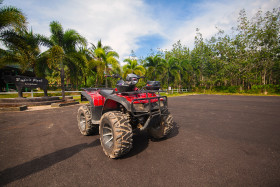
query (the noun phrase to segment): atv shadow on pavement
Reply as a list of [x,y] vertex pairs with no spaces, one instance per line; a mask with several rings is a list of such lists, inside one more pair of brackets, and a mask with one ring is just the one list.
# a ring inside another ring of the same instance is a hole
[[36,173],[52,166],[60,162],[69,158],[83,150],[89,148],[90,148],[101,145],[99,139],[97,139],[90,143],[85,143],[79,144],[59,150],[27,162],[16,166],[11,168],[8,168],[0,172],[0,186],[3,186],[8,184],[12,182],[26,177],[32,174]]
[[170,133],[166,138],[163,138],[158,140],[151,137],[150,138],[147,132],[143,132],[139,134],[133,136],[133,146],[131,150],[125,155],[119,158],[120,159],[124,159],[135,156],[143,151],[148,147],[149,143],[149,141],[158,142],[163,141],[167,139],[170,139],[177,136],[179,133],[179,126],[175,121],[174,123],[174,127]]
[[133,146],[131,150],[125,155],[119,158],[120,159],[124,159],[138,155],[140,153],[145,150],[148,146],[149,142],[149,138],[146,132],[144,133],[138,134],[133,136]]

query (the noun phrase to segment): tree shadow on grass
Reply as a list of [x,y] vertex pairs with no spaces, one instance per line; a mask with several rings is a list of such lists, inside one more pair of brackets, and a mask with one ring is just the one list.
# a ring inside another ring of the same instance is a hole
[[35,159],[30,161],[11,168],[8,168],[0,172],[0,186],[2,186],[10,183],[17,180],[21,179],[45,169],[48,168],[57,163],[67,159],[78,153],[84,149],[86,149],[92,147],[99,146],[100,142],[98,138],[96,140],[88,144],[89,143],[84,143],[69,147],[60,150],[46,155]]

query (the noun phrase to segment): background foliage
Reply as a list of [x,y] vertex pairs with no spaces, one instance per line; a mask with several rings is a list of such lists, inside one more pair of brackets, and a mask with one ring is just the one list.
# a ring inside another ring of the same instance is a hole
[[[156,54],[152,53],[143,58],[138,58],[133,54],[123,62],[127,63],[121,67],[118,59],[120,55],[109,46],[103,45],[100,39],[96,44],[88,44],[87,40],[76,31],[71,29],[64,30],[61,24],[56,21],[50,23],[51,36],[47,37],[35,33],[27,27],[27,19],[21,11],[15,7],[0,7],[0,41],[5,47],[0,49],[1,67],[8,65],[15,65],[20,68],[22,72],[29,70],[34,72],[36,76],[47,78],[52,85],[68,84],[74,90],[84,87],[114,86],[116,80],[104,77],[104,74],[120,74],[125,78],[127,74],[134,73],[147,78],[139,82],[139,86],[144,86],[146,80],[160,80],[163,88],[171,87],[176,89],[187,88],[200,92],[210,91],[215,92],[240,93],[268,93],[276,94],[280,92],[280,13],[279,8],[264,13],[260,10],[251,20],[247,16],[245,10],[240,10],[237,26],[233,27],[230,34],[217,28],[217,34],[208,39],[204,39],[198,28],[195,38],[194,48],[190,49],[179,41],[174,44],[170,50],[158,50]],[[41,51],[41,46],[47,47],[46,51]]]

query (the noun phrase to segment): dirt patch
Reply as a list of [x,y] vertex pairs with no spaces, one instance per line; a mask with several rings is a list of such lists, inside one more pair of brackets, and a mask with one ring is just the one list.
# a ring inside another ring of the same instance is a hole
[[46,105],[42,106],[35,106],[27,107],[29,108],[25,111],[35,111],[40,110],[53,109],[51,106],[52,105]]

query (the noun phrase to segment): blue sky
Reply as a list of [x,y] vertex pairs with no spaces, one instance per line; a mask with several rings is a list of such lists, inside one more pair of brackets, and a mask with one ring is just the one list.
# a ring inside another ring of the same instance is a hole
[[24,12],[28,19],[29,25],[35,33],[43,34],[49,37],[49,23],[52,21],[58,21],[63,25],[64,29],[74,29],[84,36],[85,36],[89,43],[96,43],[100,38],[105,45],[110,45],[113,49],[119,53],[121,62],[131,54],[132,49],[138,57],[146,57],[150,52],[152,48],[155,52],[158,48],[165,50],[171,48],[176,41],[181,40],[182,44],[192,48],[196,31],[198,27],[204,38],[208,38],[217,33],[217,27],[229,32],[232,26],[236,26],[236,23],[239,11],[244,8],[250,18],[253,15],[261,8],[264,12],[280,6],[280,0],[197,0],[199,1],[191,0],[4,0],[3,4],[16,6]]

